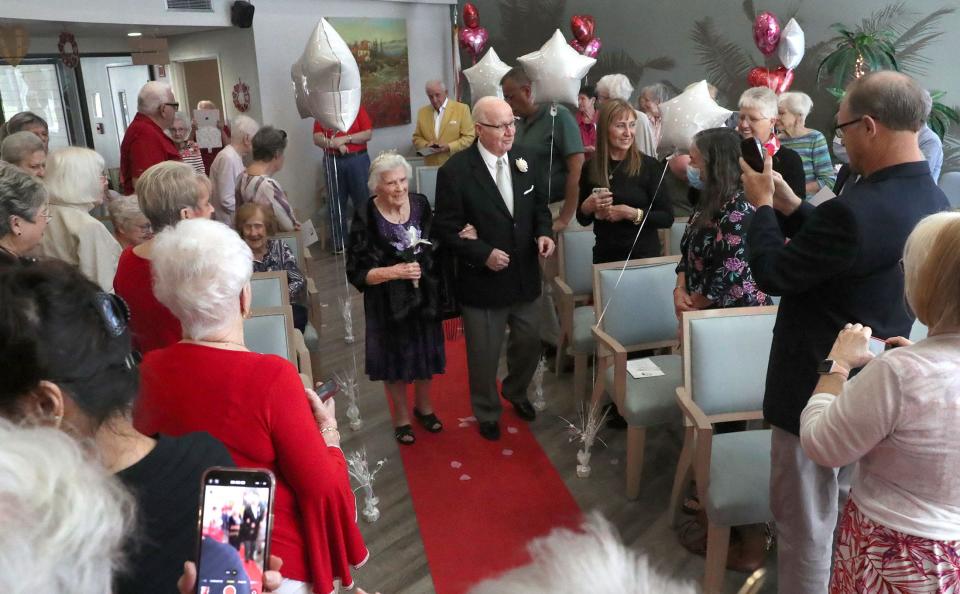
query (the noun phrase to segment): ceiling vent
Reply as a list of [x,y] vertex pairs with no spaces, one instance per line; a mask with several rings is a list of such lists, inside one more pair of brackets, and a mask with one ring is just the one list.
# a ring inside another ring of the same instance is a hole
[[212,0],[166,0],[167,11],[204,11],[213,12]]

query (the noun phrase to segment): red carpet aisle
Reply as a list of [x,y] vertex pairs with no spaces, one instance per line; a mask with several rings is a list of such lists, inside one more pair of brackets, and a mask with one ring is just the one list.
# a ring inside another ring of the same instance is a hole
[[[438,594],[460,594],[479,581],[527,562],[526,542],[559,526],[574,527],[580,523],[582,512],[524,421],[518,419],[508,403],[501,419],[502,438],[494,443],[479,437],[476,421],[459,421],[472,415],[468,396],[465,345],[462,336],[447,343],[447,373],[433,381],[432,392],[436,413],[444,423],[444,431],[431,435],[414,422],[418,442],[412,447],[399,447],[431,573]],[[541,416],[536,423],[561,422],[548,416]]]

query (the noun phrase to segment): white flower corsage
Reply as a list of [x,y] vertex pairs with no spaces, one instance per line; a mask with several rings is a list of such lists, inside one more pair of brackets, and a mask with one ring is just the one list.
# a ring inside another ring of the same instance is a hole
[[521,158],[515,159],[515,164],[517,168],[520,172],[525,173],[528,171],[528,164],[525,159]]

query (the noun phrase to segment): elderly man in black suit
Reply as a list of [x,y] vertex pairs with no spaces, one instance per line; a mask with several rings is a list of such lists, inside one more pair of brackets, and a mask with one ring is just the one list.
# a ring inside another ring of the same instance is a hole
[[[746,196],[757,209],[747,236],[750,268],[762,291],[782,296],[774,332],[766,382],[763,416],[773,425],[770,500],[778,531],[779,593],[823,594],[828,589],[833,538],[839,507],[849,485],[848,469],[821,468],[803,453],[798,435],[800,415],[822,374],[841,384],[853,371],[826,359],[837,334],[848,322],[870,326],[877,337],[909,336],[912,320],[904,298],[904,278],[900,263],[906,238],[920,219],[949,207],[946,198],[932,180],[927,162],[918,147],[917,135],[924,121],[924,91],[908,76],[894,72],[876,72],[851,83],[840,106],[836,131],[842,137],[852,168],[862,179],[842,194],[816,208],[801,200],[771,170],[771,160],[767,157],[763,174],[754,172],[741,160]],[[778,225],[777,210],[784,217]]]
[[502,409],[496,385],[498,363],[506,327],[510,328],[507,350],[508,373],[502,382],[504,396],[522,419],[532,421],[536,414],[525,394],[541,355],[538,300],[541,292],[539,257],[550,257],[555,247],[550,237],[552,221],[547,205],[546,188],[538,187],[533,169],[534,160],[518,150],[512,150],[515,132],[515,116],[507,103],[494,97],[483,97],[474,105],[473,114],[478,141],[468,149],[452,156],[437,172],[435,235],[457,258],[456,292],[461,303],[467,349],[469,383],[472,407],[482,436],[490,440],[500,439],[498,422]]

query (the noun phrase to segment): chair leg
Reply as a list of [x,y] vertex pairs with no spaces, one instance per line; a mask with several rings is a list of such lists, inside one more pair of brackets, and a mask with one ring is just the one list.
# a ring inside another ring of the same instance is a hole
[[675,524],[677,519],[677,511],[682,499],[685,488],[689,482],[691,477],[694,447],[695,432],[693,426],[684,426],[684,439],[682,449],[679,456],[675,478],[671,493],[669,510],[668,514],[671,524]]
[[730,534],[730,526],[722,526],[708,521],[708,531],[704,581],[703,586],[703,594],[721,594],[723,590],[723,581],[725,576]]
[[633,500],[638,498],[640,489],[640,480],[643,467],[646,431],[645,427],[628,426],[627,435],[626,476],[626,495],[629,500]]
[[574,378],[573,382],[574,388],[574,403],[578,404],[584,400],[586,396],[587,362],[587,353],[576,353],[574,356]]
[[558,339],[558,344],[556,349],[555,362],[555,376],[559,377],[563,372],[566,361],[566,357],[565,353],[567,345],[567,336],[562,331]]

